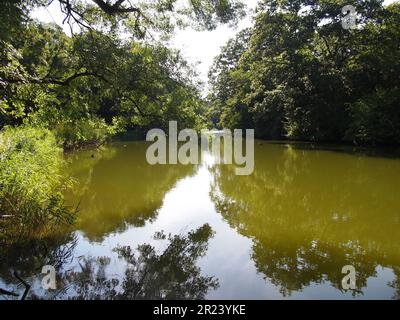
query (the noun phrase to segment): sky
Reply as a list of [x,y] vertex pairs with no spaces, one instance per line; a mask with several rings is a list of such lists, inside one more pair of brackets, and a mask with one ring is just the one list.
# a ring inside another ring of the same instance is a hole
[[[247,6],[248,14],[244,19],[239,22],[237,28],[231,28],[225,25],[222,25],[212,31],[196,31],[190,28],[183,30],[177,30],[172,38],[170,42],[171,47],[175,48],[180,50],[185,58],[192,64],[196,66],[196,69],[200,79],[206,84],[208,71],[212,64],[214,59],[220,52],[221,47],[224,46],[229,39],[234,37],[236,33],[245,28],[251,26],[252,22],[252,12],[255,8],[258,0],[245,0]],[[32,15],[35,18],[46,23],[53,22],[62,25],[63,15],[60,10],[57,1],[54,1],[47,9],[42,8],[34,11]],[[386,5],[399,0],[387,0],[383,2]],[[65,32],[70,33],[68,25],[63,25]]]
[[199,32],[192,29],[179,30],[173,38],[171,43],[172,47],[179,49],[188,60],[193,63],[197,63],[197,72],[199,73],[200,79],[206,82],[208,77],[208,71],[213,63],[213,59],[220,53],[222,47],[226,44],[228,40],[234,37],[236,33],[243,29],[252,25],[252,12],[256,7],[258,0],[246,0],[248,15],[238,23],[237,28],[230,28],[226,25],[220,25],[216,30]]

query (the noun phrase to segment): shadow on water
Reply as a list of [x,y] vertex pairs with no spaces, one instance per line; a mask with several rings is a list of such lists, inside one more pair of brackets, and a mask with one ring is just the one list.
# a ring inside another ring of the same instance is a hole
[[271,144],[272,145],[280,145],[284,147],[289,147],[296,150],[313,151],[325,151],[336,152],[350,155],[355,156],[378,157],[392,159],[400,159],[400,147],[396,146],[378,146],[374,147],[368,146],[358,146],[350,144],[345,145],[341,144],[340,145],[332,143],[318,143],[295,141],[269,141],[257,140],[256,142],[259,146]]

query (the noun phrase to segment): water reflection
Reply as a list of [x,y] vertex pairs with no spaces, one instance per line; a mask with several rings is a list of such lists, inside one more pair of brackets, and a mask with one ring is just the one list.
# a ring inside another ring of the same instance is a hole
[[117,247],[115,250],[120,258],[126,263],[127,267],[121,279],[107,275],[106,269],[110,262],[109,257],[91,258],[85,258],[81,264],[81,271],[68,273],[63,276],[64,288],[52,297],[56,298],[89,299],[127,299],[131,300],[146,299],[203,299],[208,291],[218,287],[218,280],[212,277],[202,275],[200,268],[196,266],[196,261],[206,253],[209,239],[214,235],[210,226],[206,224],[196,230],[184,235],[167,236],[162,232],[155,234],[156,239],[168,241],[167,247],[159,254],[151,244],[140,244],[135,251],[129,246]]
[[[32,266],[23,272],[24,277],[30,276],[27,281],[32,284],[32,288],[28,294],[29,299],[100,299],[104,300],[117,299],[139,300],[144,299],[203,299],[208,291],[218,288],[218,280],[214,276],[203,276],[201,270],[196,264],[198,259],[206,254],[209,241],[215,233],[207,223],[197,229],[184,234],[176,235],[167,235],[163,232],[156,233],[154,237],[157,241],[164,242],[164,249],[160,252],[152,245],[145,243],[135,248],[131,246],[120,246],[113,249],[118,255],[118,260],[113,262],[109,256],[98,257],[86,256],[76,257],[78,264],[71,264],[73,246],[69,246],[64,251],[57,249],[59,256],[55,256],[53,252],[42,250],[36,258],[40,265],[39,270]],[[57,278],[57,290],[47,291],[40,289],[39,280],[32,275],[35,270],[39,276],[41,267],[46,264],[53,264],[58,271]],[[115,262],[123,266],[125,271],[119,274],[113,273],[112,266]],[[18,285],[8,283],[7,292],[18,292]]]
[[14,294],[12,295],[4,293],[0,298],[9,298],[11,297],[19,299],[22,297],[25,289],[22,281],[26,282],[30,285],[38,284],[35,277],[40,274],[44,265],[52,265],[58,270],[63,270],[64,266],[70,264],[74,257],[74,250],[77,244],[77,238],[75,233],[65,233],[61,234],[53,235],[43,239],[36,239],[1,247],[0,264],[0,288]]
[[[13,275],[16,270],[32,287],[28,298],[47,299],[151,299],[320,298],[400,298],[400,188],[400,160],[395,158],[379,157],[376,153],[371,157],[348,151],[317,150],[315,146],[273,144],[257,141],[255,147],[255,170],[251,176],[235,176],[235,166],[217,165],[212,155],[207,155],[201,166],[148,166],[145,159],[146,144],[141,142],[121,142],[110,145],[100,151],[83,151],[69,157],[71,174],[77,179],[75,191],[67,197],[75,203],[81,200],[78,221],[74,229],[45,240],[35,241],[1,249],[0,262],[0,288],[21,294],[23,289]],[[39,273],[44,264],[55,264],[58,274],[58,291],[41,290]],[[357,289],[348,293],[341,289],[342,269],[346,265],[355,266],[357,273]]]
[[[368,277],[376,276],[376,268],[381,265],[397,270],[400,265],[400,205],[400,192],[398,185],[400,178],[400,161],[377,158],[358,157],[330,152],[295,150],[290,146],[274,145],[256,147],[255,161],[256,169],[252,176],[244,177],[236,177],[232,168],[226,166],[214,167],[214,179],[211,196],[218,210],[230,225],[243,235],[253,239],[252,257],[259,272],[279,288],[284,297],[314,284],[329,283],[341,292],[342,266],[353,265],[357,271],[357,289],[352,293],[356,295],[361,294],[366,286]],[[398,279],[391,284],[398,289]]]
[[139,142],[119,142],[97,151],[87,151],[74,154],[69,158],[70,162],[69,169],[72,175],[77,181],[76,186],[73,193],[67,196],[67,202],[79,202],[79,206],[82,210],[78,218],[77,227],[85,232],[86,236],[93,240],[100,241],[108,234],[112,232],[117,233],[124,231],[128,225],[133,225],[139,227],[144,226],[146,221],[152,221],[156,218],[158,210],[161,206],[166,193],[182,178],[191,175],[195,172],[194,166],[171,165],[167,166],[152,166],[147,163],[145,157],[148,144]]

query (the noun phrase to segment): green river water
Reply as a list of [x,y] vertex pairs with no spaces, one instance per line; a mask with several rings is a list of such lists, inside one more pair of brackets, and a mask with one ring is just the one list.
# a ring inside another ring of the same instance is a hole
[[[255,170],[251,176],[235,176],[234,166],[214,164],[212,154],[201,165],[148,165],[145,156],[148,143],[135,141],[112,142],[99,150],[80,151],[68,156],[68,171],[76,180],[74,190],[66,195],[68,203],[80,206],[77,221],[72,229],[46,241],[37,241],[5,252],[7,263],[0,268],[0,287],[18,290],[10,270],[18,270],[33,285],[28,297],[64,299],[68,298],[185,299],[199,298],[214,299],[383,299],[400,298],[400,158],[370,151],[362,152],[348,148],[322,148],[307,144],[268,143],[260,140],[255,142]],[[46,264],[55,265],[57,272],[57,290],[43,290],[40,285],[41,267]],[[355,266],[357,290],[342,290],[342,266]]]

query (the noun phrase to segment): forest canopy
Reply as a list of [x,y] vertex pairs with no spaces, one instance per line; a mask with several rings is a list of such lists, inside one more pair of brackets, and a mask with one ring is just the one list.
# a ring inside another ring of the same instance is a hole
[[[318,141],[343,141],[372,144],[398,144],[400,140],[400,4],[394,3],[385,7],[381,0],[359,1],[322,0],[316,1],[282,1],[266,0],[259,3],[254,26],[241,32],[223,48],[221,53],[215,60],[210,76],[212,91],[209,97],[211,108],[207,113],[213,125],[230,128],[254,128],[258,137],[273,139],[285,138]],[[345,30],[341,24],[343,5],[353,4],[357,13],[357,27],[352,30]]]
[[[194,72],[177,51],[168,48],[159,41],[149,39],[151,32],[170,34],[175,26],[184,27],[184,19],[202,29],[214,29],[218,23],[234,23],[243,13],[243,4],[237,1],[190,1],[185,5],[178,6],[177,1],[169,0],[151,1],[103,1],[99,0],[87,1],[62,0],[45,1],[39,0],[21,1],[1,2],[1,20],[0,117],[0,126],[20,124],[27,121],[53,128],[62,132],[64,140],[75,139],[73,131],[85,131],[90,125],[103,130],[107,124],[112,132],[119,127],[132,127],[163,126],[166,119],[172,118],[178,120],[182,126],[195,127],[199,124],[195,114],[200,112],[199,88],[194,76]],[[71,26],[72,36],[67,36],[60,27],[54,24],[43,24],[30,19],[29,13],[35,8],[49,5],[55,1],[59,3],[61,9],[65,16],[64,22]],[[122,41],[121,30],[131,36]],[[77,141],[66,141],[68,145]]]

